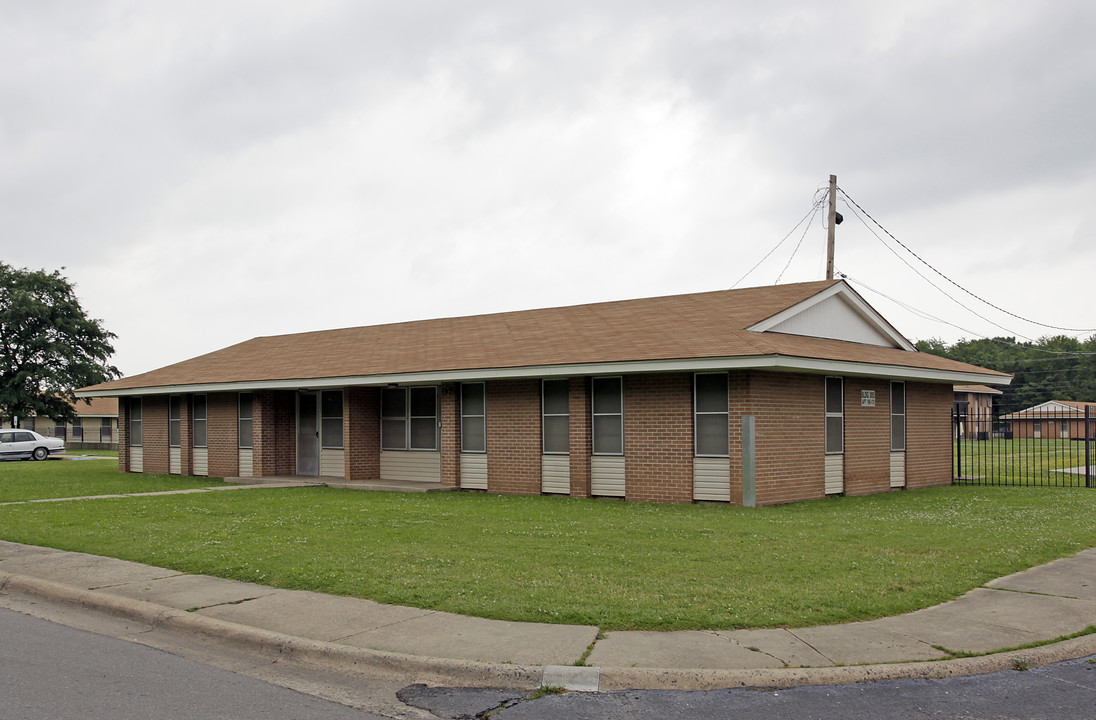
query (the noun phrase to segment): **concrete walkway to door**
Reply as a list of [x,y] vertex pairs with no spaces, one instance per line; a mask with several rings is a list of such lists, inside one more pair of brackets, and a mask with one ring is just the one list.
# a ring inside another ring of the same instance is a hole
[[346,480],[338,478],[294,475],[294,476],[248,477],[225,477],[225,483],[236,483],[246,485],[269,485],[284,487],[288,485],[309,486],[323,486],[348,489],[405,492],[433,492],[455,490],[456,488],[447,487],[438,482],[430,482],[395,480]]

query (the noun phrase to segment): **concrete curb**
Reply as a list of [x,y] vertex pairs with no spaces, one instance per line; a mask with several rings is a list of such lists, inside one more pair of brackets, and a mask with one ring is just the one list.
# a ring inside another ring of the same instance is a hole
[[[17,594],[114,615],[165,630],[183,632],[211,644],[227,645],[277,659],[344,672],[380,672],[403,680],[453,686],[531,689],[547,684],[559,684],[561,667],[553,666],[525,666],[417,656],[359,648],[268,631],[96,590],[87,590],[28,576],[0,572],[0,593]],[[567,689],[604,691],[637,689],[704,690],[744,687],[783,688],[808,685],[831,685],[901,679],[936,679],[989,673],[1019,667],[1036,667],[1096,653],[1096,635],[1088,635],[1044,646],[975,657],[932,661],[833,667],[732,670],[584,667],[580,685]],[[595,689],[589,686],[590,677],[597,677]]]
[[0,572],[0,592],[22,595],[75,606],[146,624],[154,628],[188,633],[208,642],[258,653],[264,656],[347,672],[371,671],[436,683],[521,689],[540,687],[543,669],[539,667],[484,663],[441,658],[422,657],[370,650],[283,634],[207,617],[141,600],[122,597],[99,591],[81,589],[42,579]]

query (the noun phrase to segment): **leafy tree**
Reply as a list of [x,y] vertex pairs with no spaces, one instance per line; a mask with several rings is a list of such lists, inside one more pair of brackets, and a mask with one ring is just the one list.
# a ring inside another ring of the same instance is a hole
[[101,321],[88,318],[75,294],[73,285],[57,271],[18,269],[0,262],[0,414],[13,418],[23,418],[32,414],[70,422],[74,417],[75,389],[119,377],[119,371],[107,362],[114,352],[110,341],[117,337],[103,328]]
[[1050,400],[1096,401],[1096,335],[1083,341],[1068,336],[1060,335],[1042,338],[1035,342],[1018,343],[1014,337],[999,337],[990,339],[962,340],[950,346],[938,339],[919,341],[916,347],[922,351],[1008,373],[1014,376],[1011,385],[1002,388],[1003,394],[997,404],[1002,413],[1012,412]]

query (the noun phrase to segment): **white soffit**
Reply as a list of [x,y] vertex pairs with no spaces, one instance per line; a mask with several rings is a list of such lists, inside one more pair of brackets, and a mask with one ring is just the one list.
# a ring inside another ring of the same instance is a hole
[[749,328],[757,332],[773,332],[838,340],[914,351],[915,347],[875,310],[845,284],[841,282]]

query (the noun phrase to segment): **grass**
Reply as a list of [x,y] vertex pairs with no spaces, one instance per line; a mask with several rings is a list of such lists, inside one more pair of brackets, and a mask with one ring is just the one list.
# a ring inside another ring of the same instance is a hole
[[0,502],[11,502],[40,499],[88,496],[208,487],[220,483],[217,479],[186,478],[167,475],[124,474],[119,472],[117,463],[108,459],[68,460],[53,459],[45,462],[13,461],[0,462]]
[[161,496],[0,507],[0,538],[112,556],[190,572],[507,620],[591,624],[603,629],[729,629],[741,627],[804,626],[866,619],[902,613],[951,599],[991,579],[1096,546],[1096,493],[1081,489],[950,487],[753,509],[711,505],[679,505],[457,493],[409,494],[306,488]]
[[[958,484],[972,484],[1050,485],[1068,487],[1084,487],[1085,479],[1083,472],[1079,474],[1058,471],[1073,468],[1083,468],[1085,464],[1085,442],[1056,438],[1037,439],[1023,438],[1006,439],[995,438],[984,441],[968,440],[954,441],[954,456],[960,463]],[[1096,448],[1092,448],[1092,460],[1096,463]]]

